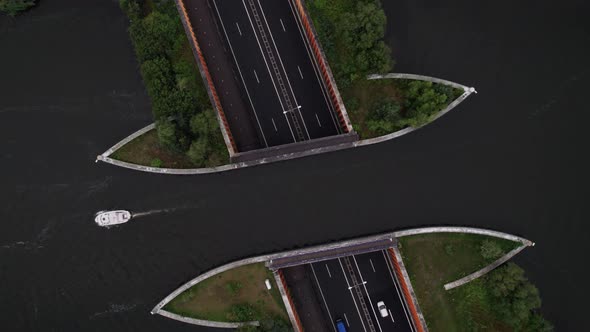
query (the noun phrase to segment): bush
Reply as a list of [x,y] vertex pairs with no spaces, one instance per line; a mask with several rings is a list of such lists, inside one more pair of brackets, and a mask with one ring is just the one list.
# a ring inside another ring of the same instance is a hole
[[241,322],[244,322],[256,320],[258,316],[258,313],[255,307],[249,304],[237,304],[232,306],[230,310],[233,320]]
[[197,166],[200,167],[204,166],[206,162],[211,151],[207,140],[203,138],[199,138],[191,143],[189,150],[187,151],[187,155],[192,162]]
[[400,125],[401,115],[400,113],[401,107],[395,100],[386,100],[378,105],[378,106],[370,110],[368,114],[367,125],[368,129],[375,133],[377,135],[383,135],[391,133],[402,128]]
[[226,285],[226,287],[229,293],[233,296],[237,295],[240,291],[242,287],[241,283],[239,282],[233,281],[229,281]]
[[162,167],[163,163],[161,159],[157,158],[155,158],[151,160],[150,166],[153,167],[159,168]]
[[35,5],[35,0],[0,0],[0,12],[4,12],[9,15],[14,16],[20,12],[24,11]]
[[486,259],[494,259],[498,258],[503,254],[503,250],[502,249],[497,242],[490,240],[484,240],[481,245],[480,250],[482,257]]
[[170,120],[165,119],[156,123],[156,127],[160,143],[166,147],[174,149],[178,148],[177,136],[176,131],[176,125]]
[[504,322],[510,325],[516,330],[522,330],[528,327],[537,327],[549,332],[552,328],[550,324],[536,314],[536,310],[540,308],[541,302],[538,290],[535,286],[528,281],[524,275],[524,270],[513,263],[509,263],[493,271],[486,277],[489,284],[490,293],[494,298],[497,303],[493,307]]
[[405,98],[405,108],[406,112],[401,124],[416,127],[422,126],[430,121],[433,116],[447,106],[447,96],[445,93],[437,92],[432,82],[420,81],[411,81],[408,83],[400,85]]

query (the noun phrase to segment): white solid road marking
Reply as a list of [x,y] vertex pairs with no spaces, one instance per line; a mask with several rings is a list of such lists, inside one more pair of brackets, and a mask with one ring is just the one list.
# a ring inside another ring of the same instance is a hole
[[361,314],[353,294],[352,292],[352,288],[350,285],[346,276],[345,269],[344,271],[343,265],[340,258],[338,258],[339,263],[341,267],[343,275],[344,275],[346,283],[347,283],[349,291],[354,303],[360,320],[363,327],[363,330],[366,332],[367,330],[364,323],[363,318]]
[[[268,147],[268,143],[265,136],[257,114],[252,101],[246,84],[241,71],[236,57],[224,24],[221,16],[217,6],[215,0],[213,2],[216,11],[221,23],[223,30],[225,36],[228,41],[232,56],[236,64],[240,77],[245,88],[248,99],[252,107],[259,128],[260,128],[263,138],[265,146]],[[219,72],[219,67],[217,69]]]
[[395,279],[392,270],[393,272],[393,267],[388,259],[384,250],[382,250],[382,252],[386,265],[393,282],[401,304],[405,315],[410,327],[411,331],[415,331],[408,314],[408,310],[405,305],[397,285],[397,283]]
[[[295,102],[295,104],[299,104],[295,95],[288,76],[281,56],[276,45],[273,35],[272,31],[269,25],[265,14],[261,4],[259,0],[257,0],[260,9],[266,26],[271,37],[272,43],[277,54],[285,77],[287,81],[292,96]],[[304,128],[308,138],[311,138],[307,128],[307,125],[303,116],[299,109],[299,116],[303,123]]]
[[395,323],[395,321],[392,314],[390,309],[388,309],[389,315],[393,323]]
[[350,326],[346,313],[343,313],[347,326],[350,327]]
[[254,71],[253,69],[254,73],[257,83],[260,83],[259,78],[255,69]]
[[304,78],[302,72],[300,68],[300,66],[297,66],[301,79],[303,79]]
[[322,127],[321,123],[317,114],[318,113],[314,113],[319,126],[320,127]]
[[301,37],[307,53],[311,63],[311,65],[321,90],[324,97],[325,102],[330,112],[331,117],[336,130],[337,130],[340,134],[341,130],[338,124],[337,126],[336,120],[334,114],[336,111],[333,106],[328,100],[328,95],[325,86],[321,82],[317,66],[319,66],[316,61],[311,52],[311,47],[305,37],[302,29],[302,25],[301,18],[296,14],[292,3],[289,0],[289,5],[295,21],[296,25]]
[[273,117],[272,119],[271,117],[271,120],[273,124],[275,131],[279,132],[278,131],[276,124]]
[[282,26],[284,32],[286,32],[285,26],[284,25],[282,19],[280,19],[280,22]]
[[367,296],[376,321],[379,328],[379,331],[383,332],[383,331],[379,322],[379,319],[377,314],[376,314],[374,302],[373,302],[366,286],[366,282],[363,277],[357,262],[355,255],[352,255],[353,260],[360,277],[361,277],[361,281],[363,281],[363,285],[365,292]]
[[371,267],[372,267],[373,272],[377,272],[375,270],[375,268],[371,259],[369,259]]
[[[330,321],[334,321],[332,317],[328,306],[326,301],[318,279],[314,269],[313,264],[310,264],[314,277],[319,288],[320,292],[322,298],[327,311],[330,318]],[[336,332],[336,328],[334,324],[332,324],[334,331]]]
[[328,264],[325,264],[327,272],[330,278],[332,278],[331,272],[330,271],[327,265]]
[[285,108],[281,99],[271,71],[265,56],[264,51],[261,44],[257,34],[249,12],[245,2],[245,0],[242,0],[243,5],[248,17],[250,23],[260,51],[268,71],[274,88],[277,95],[277,97],[285,115],[285,120],[287,123],[289,128],[292,135],[293,141],[296,142],[296,139],[290,123],[286,114],[284,110]]
[[240,28],[238,22],[234,23],[236,24],[238,31],[240,35],[241,37],[242,35],[242,33]]

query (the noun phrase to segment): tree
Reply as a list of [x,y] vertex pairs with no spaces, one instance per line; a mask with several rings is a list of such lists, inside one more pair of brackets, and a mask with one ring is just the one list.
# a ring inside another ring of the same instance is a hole
[[395,131],[401,129],[400,124],[401,114],[400,116],[401,107],[395,100],[385,100],[369,111],[367,121],[366,121],[368,129],[379,135],[384,135]]
[[163,119],[158,121],[156,127],[158,135],[158,138],[161,144],[169,148],[177,149],[178,145],[176,133],[176,127],[174,123],[167,119]]
[[438,93],[434,88],[432,82],[418,81],[413,81],[401,86],[406,100],[405,105],[406,112],[405,115],[404,124],[414,127],[419,127],[429,122],[435,114],[442,110],[447,104],[447,96],[443,93]]
[[337,75],[346,85],[373,72],[387,72],[392,68],[391,51],[382,40],[384,36],[386,20],[385,14],[377,1],[361,1],[356,3],[356,7],[354,11],[345,12],[340,18],[339,22],[335,25],[342,47],[346,49],[345,56],[339,61],[334,62],[338,66]]
[[35,5],[35,0],[0,0],[0,12],[4,12],[9,15],[14,16],[20,12],[26,10],[31,7]]
[[197,166],[200,167],[204,166],[208,158],[211,149],[206,138],[199,138],[192,142],[188,151],[187,150],[187,155],[192,162]]
[[555,329],[554,328],[550,322],[549,322],[545,319],[539,314],[535,313],[531,315],[527,324],[523,330],[527,331],[536,332],[551,332]]
[[175,84],[174,76],[172,70],[169,60],[163,57],[160,57],[148,60],[143,63],[140,68],[149,95],[156,98],[170,94],[170,91],[174,88]]
[[495,308],[502,320],[519,330],[531,324],[542,324],[537,318],[533,317],[534,310],[538,309],[541,305],[541,301],[538,289],[528,281],[524,275],[524,270],[513,263],[508,263],[489,274],[487,278],[490,286],[491,295],[496,298],[497,304]]
[[139,4],[134,0],[120,0],[119,4],[124,13],[129,17],[131,21],[140,20],[141,10]]
[[488,259],[495,259],[499,257],[503,254],[503,251],[496,241],[489,240],[485,239],[482,243],[480,247],[480,252],[483,258]]

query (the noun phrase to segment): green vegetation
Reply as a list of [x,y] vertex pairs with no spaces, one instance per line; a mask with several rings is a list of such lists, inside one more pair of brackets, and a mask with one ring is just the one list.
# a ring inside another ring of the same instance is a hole
[[391,52],[383,40],[386,22],[386,17],[379,0],[313,0],[306,3],[323,48],[339,85],[344,88],[359,80],[364,80],[367,75],[372,73],[389,72],[392,67]]
[[[179,16],[172,1],[157,0],[138,3],[134,0],[120,0],[120,6],[130,19],[129,33],[134,46],[144,82],[151,101],[160,147],[175,152],[177,156],[185,155],[191,163],[191,167],[209,167],[228,163],[228,154],[218,124],[216,117],[209,100]],[[184,163],[181,157],[177,163]],[[147,158],[152,160],[154,156]]]
[[[286,311],[272,274],[263,263],[257,263],[235,268],[216,275],[199,283],[182,293],[165,306],[165,310],[189,317],[217,321],[233,322],[258,321],[262,323],[260,327],[247,326],[240,330],[247,331],[291,331]],[[272,287],[270,291],[266,289],[265,282],[266,278],[271,281]]]
[[474,272],[492,262],[502,255],[517,247],[519,243],[477,235],[443,233],[439,234],[420,235],[400,238],[400,245],[403,258],[422,310],[430,330],[437,331],[552,331],[552,327],[538,312],[541,303],[538,291],[526,278],[523,270],[513,263],[505,264],[484,276],[469,283],[449,291],[444,290],[443,285]]
[[373,81],[366,81],[367,74],[384,73],[392,70],[391,50],[383,41],[386,23],[386,17],[379,0],[314,0],[307,2],[309,12],[337,82],[354,127],[362,138],[369,138],[388,134],[407,127],[419,127],[431,121],[434,116],[462,93],[462,91],[443,85],[420,81],[395,80]]
[[35,0],[0,0],[0,12],[3,12],[11,16],[14,16],[20,12],[24,11],[35,5]]
[[112,154],[110,157],[122,161],[143,165],[154,167],[173,168],[191,168],[195,166],[186,155],[178,152],[173,151],[163,146],[158,139],[158,132],[155,130],[151,130],[128,143]]
[[409,126],[416,127],[426,124],[441,110],[464,92],[445,85],[422,81],[396,79],[392,80],[372,80],[358,81],[352,86],[342,91],[347,101],[347,107],[351,120],[356,130],[362,138],[369,138],[388,134],[402,129]]

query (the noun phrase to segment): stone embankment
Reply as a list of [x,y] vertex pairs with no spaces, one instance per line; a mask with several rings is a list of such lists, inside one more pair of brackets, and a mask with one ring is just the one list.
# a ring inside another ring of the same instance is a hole
[[[134,170],[153,173],[179,175],[193,175],[215,173],[248,167],[320,154],[330,152],[376,144],[394,139],[414,131],[423,127],[409,127],[389,134],[374,138],[314,148],[308,150],[289,153],[248,161],[232,163],[216,167],[189,169],[158,168],[130,163],[117,160],[110,157],[115,151],[135,138],[154,128],[153,124],[134,133],[97,157],[96,161],[101,161],[109,164]],[[469,87],[453,82],[432,77],[411,74],[393,73],[382,75],[372,75],[368,76],[368,80],[385,79],[411,79],[427,81],[439,84],[444,84],[464,91],[465,92],[436,115],[433,119],[438,119],[456,107],[473,93],[477,93],[473,87]],[[224,137],[228,143],[228,140],[224,130]],[[345,121],[349,121],[347,115]]]
[[[535,245],[532,241],[518,236],[492,230],[470,227],[448,226],[427,227],[404,230],[386,233],[321,245],[246,258],[223,265],[208,271],[187,282],[167,296],[152,309],[151,313],[160,315],[187,323],[192,324],[212,327],[235,328],[245,325],[255,325],[259,322],[230,323],[226,322],[218,322],[191,318],[172,313],[163,309],[166,304],[185,291],[200,282],[215,275],[231,269],[250,264],[265,262],[267,267],[272,267],[273,261],[286,258],[307,255],[319,252],[327,252],[349,247],[391,239],[392,249],[399,275],[406,287],[409,298],[406,300],[409,307],[413,309],[413,319],[416,326],[420,326],[422,331],[427,331],[427,327],[402,259],[394,239],[399,237],[435,233],[459,233],[485,235],[521,243],[523,244],[487,267],[468,276],[446,285],[450,285],[448,289],[452,288],[470,281],[484,274],[508,260],[526,247]],[[274,270],[276,280],[290,319],[296,329],[301,329],[297,313],[290,303],[287,291],[282,283],[278,274]]]

